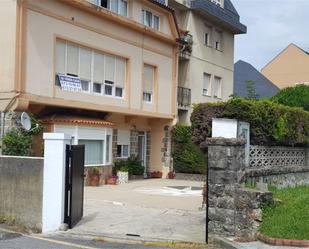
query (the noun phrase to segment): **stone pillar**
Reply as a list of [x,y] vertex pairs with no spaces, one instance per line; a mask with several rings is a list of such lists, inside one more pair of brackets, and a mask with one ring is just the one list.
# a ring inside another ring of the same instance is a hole
[[117,147],[118,135],[118,131],[117,129],[113,129],[113,137],[112,148],[113,160],[114,162],[117,157]]
[[208,166],[209,170],[208,181],[209,194],[208,192],[209,212],[209,231],[215,234],[227,236],[234,236],[249,239],[254,239],[258,229],[259,223],[261,220],[261,211],[259,208],[259,204],[271,200],[272,196],[269,192],[265,193],[258,191],[246,189],[243,188],[245,180],[245,147],[246,141],[242,139],[207,138],[208,152]]
[[149,131],[147,131],[146,136],[146,172],[149,177],[150,174],[150,162],[151,146],[151,132]]
[[131,130],[130,137],[130,156],[136,157],[138,154],[138,132],[135,128],[134,130]]
[[43,192],[42,215],[42,233],[52,232],[58,230],[61,225],[64,221],[64,214],[65,192],[65,175],[66,153],[66,145],[71,143],[71,136],[66,134],[58,133],[44,133],[43,137],[45,142],[44,145],[44,162],[43,185]]

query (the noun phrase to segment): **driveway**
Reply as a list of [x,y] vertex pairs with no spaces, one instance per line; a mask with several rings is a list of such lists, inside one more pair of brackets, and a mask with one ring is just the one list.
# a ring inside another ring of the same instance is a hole
[[117,238],[123,238],[147,240],[173,240],[180,241],[201,242],[205,242],[205,209],[201,210],[203,182],[184,181],[180,180],[150,179],[148,180],[132,181],[127,184],[112,186],[114,185],[106,185],[99,187],[85,187],[84,210],[84,217],[69,233],[77,235],[79,234]]

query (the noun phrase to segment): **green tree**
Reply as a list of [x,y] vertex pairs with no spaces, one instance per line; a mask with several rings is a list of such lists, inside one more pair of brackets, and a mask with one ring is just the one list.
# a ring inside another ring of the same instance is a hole
[[302,84],[292,87],[288,87],[283,89],[276,94],[272,99],[272,101],[288,106],[295,107],[301,107],[307,111],[309,111],[309,85]]
[[252,80],[248,80],[246,81],[247,87],[247,98],[250,99],[256,100],[260,97],[259,96],[256,92],[255,86],[255,82]]

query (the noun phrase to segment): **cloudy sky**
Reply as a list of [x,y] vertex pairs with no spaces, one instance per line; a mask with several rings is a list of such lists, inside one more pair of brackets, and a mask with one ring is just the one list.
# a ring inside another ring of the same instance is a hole
[[252,64],[258,69],[260,69],[290,43],[294,43],[306,50],[309,51],[309,0],[231,0],[240,15],[242,23],[246,25],[248,30],[247,34],[237,36],[235,46],[235,61],[242,59]]

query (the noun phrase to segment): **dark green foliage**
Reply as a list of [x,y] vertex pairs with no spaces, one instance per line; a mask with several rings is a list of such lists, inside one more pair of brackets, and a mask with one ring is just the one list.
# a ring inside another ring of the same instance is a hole
[[30,135],[24,131],[23,130],[14,128],[9,131],[3,138],[3,153],[4,155],[17,156],[31,156],[32,150],[31,152],[32,139],[31,135]]
[[307,111],[309,111],[309,85],[308,85],[301,84],[294,87],[288,87],[283,89],[276,94],[272,99],[272,101],[288,106],[295,107],[301,107],[305,109]]
[[205,141],[207,137],[211,137],[211,122],[212,118],[227,118],[236,119],[240,121],[245,121],[250,123],[250,143],[253,145],[269,145],[304,146],[309,143],[309,113],[299,108],[295,108],[289,107],[272,102],[268,100],[252,100],[236,97],[224,103],[217,103],[213,104],[205,103],[196,106],[191,116],[193,140],[195,144],[199,144]]
[[144,166],[143,168],[142,162],[135,157],[129,157],[128,159],[124,160],[120,160],[115,162],[115,164],[113,168],[113,174],[117,174],[118,171],[122,171],[129,172],[130,175],[143,175],[144,171]]
[[172,134],[173,142],[173,151],[172,155],[174,160],[174,168],[176,172],[183,173],[190,173],[205,174],[206,170],[206,163],[205,156],[197,145],[193,144],[191,138],[192,136],[191,131],[191,127],[177,124],[173,128]]

